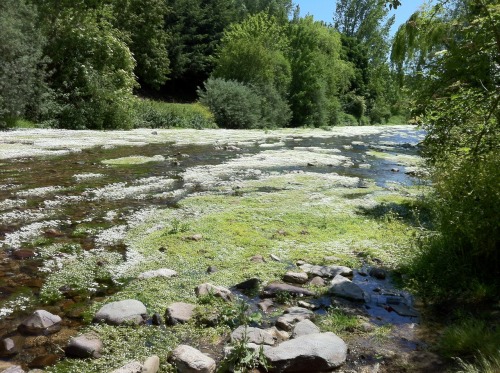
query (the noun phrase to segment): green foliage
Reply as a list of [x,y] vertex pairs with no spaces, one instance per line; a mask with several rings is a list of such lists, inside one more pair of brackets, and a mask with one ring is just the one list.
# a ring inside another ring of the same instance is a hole
[[457,358],[461,370],[457,371],[457,373],[498,373],[500,370],[500,350],[493,354],[487,357],[480,353],[477,358],[475,363],[469,363],[465,362],[461,359]]
[[208,128],[215,128],[214,117],[208,108],[198,103],[192,104],[176,104],[144,99],[135,99],[132,104],[133,128],[193,128],[197,129]]
[[352,315],[349,315],[342,311],[338,309],[330,309],[327,314],[320,319],[319,325],[322,331],[327,331],[342,335],[344,333],[350,333],[356,330],[359,325],[359,321],[357,317]]
[[259,349],[254,349],[248,346],[249,339],[245,334],[243,338],[235,341],[228,346],[232,349],[222,362],[222,365],[220,369],[221,372],[225,372],[246,373],[258,368],[262,368],[267,372],[271,367],[267,358],[264,353],[262,344]]
[[14,125],[18,117],[27,117],[31,119],[39,119],[49,107],[50,93],[44,81],[46,74],[44,70],[45,61],[43,57],[43,48],[46,41],[36,24],[37,14],[36,8],[24,1],[4,0],[0,4],[0,129]]

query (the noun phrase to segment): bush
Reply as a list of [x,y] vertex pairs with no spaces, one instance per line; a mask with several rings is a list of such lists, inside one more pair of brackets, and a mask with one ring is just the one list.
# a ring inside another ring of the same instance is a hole
[[341,112],[339,115],[338,120],[338,124],[344,126],[355,126],[359,125],[359,122],[358,121],[353,115],[345,113],[346,112]]
[[144,99],[135,99],[132,105],[133,127],[136,128],[193,128],[197,129],[208,128],[216,128],[213,114],[204,106],[198,103],[192,104],[179,104],[156,101]]
[[261,113],[259,96],[249,87],[236,81],[210,78],[204,84],[205,89],[198,91],[201,103],[209,107],[214,115],[217,125],[224,128],[243,129],[258,128],[260,125]]

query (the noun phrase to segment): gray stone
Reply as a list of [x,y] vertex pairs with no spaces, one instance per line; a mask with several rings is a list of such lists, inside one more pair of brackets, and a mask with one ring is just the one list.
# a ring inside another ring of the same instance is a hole
[[255,263],[264,263],[265,261],[265,260],[262,255],[256,255],[252,257],[251,256],[250,261],[251,261]]
[[14,365],[9,367],[4,370],[0,370],[3,373],[25,373],[21,366]]
[[288,272],[284,275],[283,279],[284,281],[289,283],[304,284],[308,281],[308,275],[304,272]]
[[97,335],[91,333],[76,337],[71,339],[67,346],[65,350],[66,356],[76,358],[97,358],[101,357],[101,353],[103,346],[102,342]]
[[111,373],[142,373],[144,368],[144,367],[140,362],[136,361],[133,361],[119,368],[112,371]]
[[269,371],[274,373],[305,372],[311,373],[316,372],[324,372],[332,370],[340,366],[345,362],[347,353],[347,346],[344,341],[332,333],[318,333],[303,336],[284,342],[278,346],[265,350],[264,353],[272,367]]
[[325,286],[325,281],[322,277],[318,276],[314,276],[316,277],[312,278],[309,284],[311,285],[318,286]]
[[360,287],[341,275],[337,275],[332,281],[329,293],[339,297],[354,301],[365,302],[365,296],[364,292]]
[[172,304],[167,308],[165,316],[166,322],[170,325],[175,325],[179,323],[184,323],[188,321],[192,318],[196,305],[181,302],[177,302]]
[[337,276],[337,275],[341,275],[345,277],[352,277],[353,273],[352,269],[344,266],[328,265],[329,266],[314,265],[306,263],[299,267],[305,272],[313,276],[317,276],[325,278],[333,278]]
[[287,331],[291,331],[294,325],[299,322],[308,319],[314,318],[314,313],[310,310],[304,308],[298,307],[291,307],[285,311],[285,314],[279,317],[276,322],[276,326],[280,329]]
[[266,299],[258,303],[258,307],[264,312],[267,312],[269,308],[273,307],[274,306],[274,302],[270,299]]
[[252,343],[260,345],[263,344],[271,346],[275,344],[275,340],[272,334],[264,330],[257,328],[245,326],[240,326],[231,333],[231,342],[240,341],[246,339],[248,343]]
[[290,339],[290,333],[287,332],[279,329],[275,326],[265,330],[272,335],[276,340],[279,343]]
[[298,322],[293,329],[292,336],[292,338],[297,338],[306,335],[320,333],[320,329],[313,322],[308,319],[305,319],[305,320]]
[[180,345],[173,351],[170,360],[176,367],[179,373],[211,373],[215,372],[216,368],[216,364],[213,359],[194,348],[186,345]]
[[391,308],[399,315],[405,317],[417,317],[419,316],[418,312],[414,309],[403,303],[399,303],[401,304],[391,304]]
[[24,340],[24,338],[17,336],[12,336],[14,337],[5,338],[0,341],[0,357],[5,357],[14,355],[20,352],[22,348]]
[[52,334],[58,332],[61,328],[61,324],[62,320],[61,317],[52,314],[44,310],[36,310],[31,316],[26,319],[19,325],[18,329],[21,333],[35,335],[47,335]]
[[158,277],[163,277],[168,278],[172,277],[177,276],[177,272],[173,270],[165,268],[160,268],[162,269],[147,271],[142,273],[137,277],[140,279],[148,279]]
[[209,283],[205,283],[200,285],[195,288],[195,292],[197,297],[211,295],[221,298],[226,301],[231,302],[233,298],[233,295],[229,289],[222,287],[213,285]]
[[298,295],[313,296],[314,293],[307,289],[287,284],[281,283],[272,283],[264,288],[262,295],[264,297],[272,297],[276,296],[279,292],[284,292],[288,293],[292,295]]
[[384,269],[378,268],[372,267],[369,272],[370,276],[374,277],[378,279],[383,280],[387,277],[387,273]]
[[160,360],[158,356],[154,355],[146,359],[143,365],[143,373],[157,373],[160,367]]
[[281,262],[281,259],[277,256],[273,254],[271,254],[270,257],[273,261],[280,262]]
[[147,310],[144,304],[137,300],[131,299],[127,300],[112,302],[105,305],[97,312],[94,318],[94,322],[103,322],[111,325],[132,324],[141,324],[147,316]]

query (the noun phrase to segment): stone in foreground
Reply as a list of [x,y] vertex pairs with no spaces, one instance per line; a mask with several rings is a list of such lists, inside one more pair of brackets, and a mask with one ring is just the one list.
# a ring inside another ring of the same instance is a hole
[[188,321],[192,318],[196,306],[192,304],[180,302],[177,302],[172,304],[167,308],[165,316],[166,322],[170,325],[175,325],[179,323],[184,323]]
[[186,345],[180,345],[173,351],[169,361],[175,365],[179,373],[211,373],[215,372],[216,368],[216,364],[214,360],[193,347]]
[[292,294],[290,295],[298,296],[302,295],[307,296],[312,296],[315,294],[309,290],[300,287],[282,283],[271,283],[263,289],[262,296],[265,297],[275,297],[279,293],[283,293],[281,292]]
[[247,338],[247,343],[251,343],[259,345],[263,344],[271,346],[274,345],[275,341],[272,335],[268,332],[264,330],[257,328],[251,327],[241,326],[234,330],[231,334],[231,342],[240,341]]
[[1,367],[0,367],[0,371],[3,373],[25,373],[21,366],[17,366],[11,365],[13,366],[10,366],[4,370],[1,369]]
[[57,332],[61,329],[61,325],[62,319],[58,316],[50,313],[44,310],[36,310],[31,316],[26,319],[19,325],[18,329],[21,333],[25,334],[36,335],[47,335],[52,334]]
[[314,318],[314,313],[310,310],[300,307],[291,307],[285,311],[285,314],[279,317],[276,322],[276,327],[282,330],[288,331],[292,331],[294,325],[299,322],[304,320]]
[[147,315],[147,310],[143,303],[137,300],[127,300],[112,302],[103,306],[96,314],[94,318],[94,322],[103,322],[112,325],[133,324],[137,325],[143,323]]
[[305,319],[305,320],[298,322],[293,329],[292,338],[296,338],[307,335],[313,334],[320,333],[320,329],[313,322],[308,319]]
[[137,277],[140,279],[149,279],[159,277],[169,278],[172,277],[177,276],[177,272],[173,270],[165,268],[160,268],[162,269],[147,271],[142,273]]
[[364,292],[360,287],[341,275],[337,275],[332,281],[329,293],[336,296],[350,300],[360,302],[365,302],[365,296]]
[[66,356],[76,358],[97,358],[101,357],[101,353],[103,348],[103,344],[97,335],[91,334],[86,334],[71,339],[67,346],[65,350]]
[[222,287],[213,285],[209,283],[205,283],[200,285],[195,288],[195,293],[197,297],[211,295],[221,298],[227,302],[231,302],[233,298],[233,295],[229,289]]
[[144,368],[144,367],[140,362],[136,361],[133,361],[119,368],[112,371],[111,373],[142,373]]
[[143,372],[141,373],[157,373],[160,367],[160,360],[158,356],[154,355],[146,359],[143,365]]
[[304,272],[288,272],[284,275],[283,279],[285,282],[299,284],[305,284],[308,280],[308,275]]
[[332,333],[319,333],[302,336],[282,343],[279,346],[265,350],[264,353],[272,367],[269,371],[273,373],[280,373],[307,372],[309,373],[330,371],[340,366],[345,362],[347,353],[347,346],[344,341]]
[[299,266],[303,271],[313,276],[318,276],[324,278],[333,278],[337,276],[337,275],[341,275],[345,277],[352,277],[353,273],[352,269],[344,266],[328,265],[329,266],[314,265],[305,263]]
[[15,336],[11,337],[5,338],[0,341],[0,357],[6,357],[14,355],[18,353],[22,350],[23,342],[24,342],[22,337],[18,336]]

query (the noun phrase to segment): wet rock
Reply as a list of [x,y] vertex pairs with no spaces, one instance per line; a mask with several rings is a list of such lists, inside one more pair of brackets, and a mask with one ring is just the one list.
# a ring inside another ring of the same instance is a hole
[[258,307],[264,312],[268,312],[266,311],[273,306],[274,306],[274,302],[270,299],[266,299],[258,303]]
[[314,313],[310,310],[300,307],[291,307],[285,311],[285,314],[279,317],[276,322],[276,327],[283,330],[288,331],[292,331],[294,325],[299,322],[308,319],[314,318]]
[[36,254],[34,250],[26,249],[18,249],[20,250],[15,250],[12,254],[15,259],[23,260],[32,258],[36,256]]
[[4,370],[0,363],[0,372],[5,373],[25,373],[21,366],[14,365],[10,365],[8,368],[7,366]]
[[281,259],[277,256],[273,254],[271,254],[270,257],[273,261],[280,262],[281,262]]
[[14,337],[5,338],[0,341],[0,357],[6,357],[14,355],[20,352],[22,349],[24,341],[24,338],[17,336],[12,336]]
[[152,325],[154,325],[159,326],[163,324],[163,321],[161,315],[157,313],[154,313],[152,317]]
[[74,358],[97,358],[101,357],[101,353],[103,348],[103,344],[97,335],[91,333],[76,337],[71,339],[67,346],[65,350],[66,356]]
[[282,343],[278,346],[264,351],[265,355],[269,361],[271,367],[269,371],[282,373],[289,372],[323,372],[332,370],[340,366],[345,362],[347,353],[347,346],[344,341],[332,333],[319,333],[302,336]]
[[205,283],[200,285],[195,288],[195,293],[197,297],[211,295],[221,298],[226,301],[230,303],[233,299],[233,295],[229,289],[222,287],[213,285],[209,283]]
[[144,367],[140,362],[136,361],[133,361],[119,368],[112,371],[111,373],[142,373],[144,368]]
[[391,172],[392,172],[396,173],[400,171],[399,168],[391,168]]
[[19,325],[18,329],[21,333],[31,335],[47,335],[52,334],[58,332],[61,328],[62,319],[58,316],[44,310],[36,310],[31,316],[26,319]]
[[288,272],[284,275],[283,279],[285,282],[299,284],[305,284],[308,280],[308,276],[306,273],[302,272]]
[[250,262],[251,261],[255,263],[264,263],[265,261],[264,257],[261,255],[255,255],[250,258]]
[[225,147],[224,145],[224,150],[231,151],[241,151],[241,148],[238,147],[233,145],[226,145]]
[[190,320],[193,316],[196,305],[181,302],[177,302],[172,304],[167,308],[165,316],[166,322],[170,325],[175,325],[179,323],[184,323]]
[[264,330],[257,328],[245,326],[241,326],[234,330],[231,334],[231,342],[241,341],[246,339],[248,343],[253,343],[259,345],[263,344],[271,346],[274,345],[275,341],[272,334]]
[[320,333],[320,329],[313,322],[308,319],[305,319],[305,320],[298,322],[293,329],[292,336],[292,338],[297,338],[306,335]]
[[235,286],[236,289],[244,291],[249,291],[258,290],[259,286],[260,286],[261,280],[258,278],[253,278],[246,280],[236,285]]
[[298,296],[302,295],[309,296],[313,296],[314,293],[307,289],[287,284],[281,283],[271,283],[263,289],[262,296],[265,297],[275,297],[278,293],[283,292],[288,293],[292,295]]
[[154,355],[145,360],[143,367],[142,373],[157,373],[160,367],[160,360],[158,356]]
[[346,277],[352,277],[353,273],[352,269],[344,266],[329,265],[329,266],[314,265],[306,263],[299,267],[305,272],[313,276],[318,276],[324,278],[333,278],[338,275]]
[[121,301],[112,302],[105,305],[97,312],[94,318],[94,322],[103,322],[112,325],[131,324],[135,324],[137,325],[143,323],[147,315],[147,310],[143,303],[137,300],[130,299]]
[[398,315],[405,317],[417,317],[419,316],[418,312],[414,309],[403,303],[399,303],[401,304],[392,304],[391,307]]
[[35,369],[39,368],[42,369],[55,364],[59,359],[59,356],[54,354],[48,354],[46,355],[38,356],[33,359],[27,366],[31,369]]
[[312,278],[309,284],[311,285],[318,286],[325,286],[326,284],[325,280],[321,277],[320,276],[316,276]]
[[216,368],[216,364],[213,359],[194,348],[186,345],[180,345],[173,351],[169,361],[175,365],[179,373],[211,373],[215,372]]
[[370,269],[369,274],[371,276],[380,280],[384,280],[387,276],[387,272],[383,269],[374,267]]
[[341,275],[337,275],[332,281],[329,291],[330,294],[350,300],[354,301],[365,302],[365,296],[364,292],[360,287]]
[[139,274],[138,278],[141,279],[148,279],[158,277],[163,277],[168,278],[172,277],[177,276],[177,272],[173,270],[165,268],[160,268],[162,269],[148,271],[143,273]]

